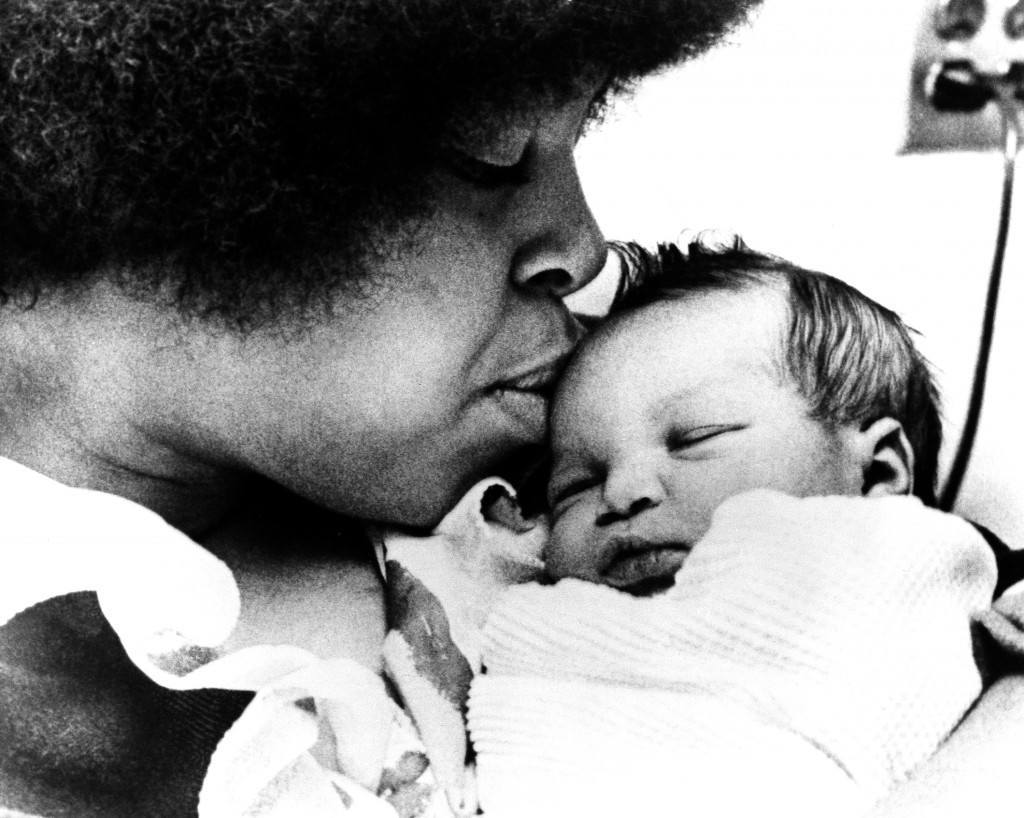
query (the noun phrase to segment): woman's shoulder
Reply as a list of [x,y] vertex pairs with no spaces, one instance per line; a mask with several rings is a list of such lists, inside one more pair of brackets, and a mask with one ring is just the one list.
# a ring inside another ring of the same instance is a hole
[[213,748],[252,698],[252,693],[212,689],[177,690],[174,678],[162,685],[164,667],[147,652],[149,626],[171,623],[171,632],[223,640],[210,656],[228,655],[234,647],[285,643],[313,651],[348,651],[375,662],[383,632],[382,591],[371,552],[352,547],[336,519],[317,513],[301,513],[295,504],[254,502],[251,511],[219,535],[237,566],[179,533],[146,509],[112,495],[69,488],[10,461],[0,461],[0,482],[12,488],[0,502],[10,513],[0,515],[0,547],[6,559],[0,607],[0,807],[49,816],[193,815]]
[[44,815],[64,815],[99,816],[174,815],[193,814],[206,765],[217,741],[252,697],[248,694],[224,691],[170,692],[150,680],[127,658],[117,636],[101,612],[95,593],[79,592],[50,599],[21,612],[0,629],[0,691],[4,740],[0,756],[0,774],[4,782],[2,806]]

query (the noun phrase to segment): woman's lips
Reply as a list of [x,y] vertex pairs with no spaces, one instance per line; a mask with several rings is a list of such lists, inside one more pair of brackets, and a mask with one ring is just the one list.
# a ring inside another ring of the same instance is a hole
[[515,423],[523,432],[527,442],[541,442],[546,433],[549,398],[541,393],[507,387],[497,387],[491,392],[501,411]]
[[501,410],[515,422],[524,432],[529,442],[540,442],[546,434],[549,403],[557,379],[566,361],[567,355],[562,355],[525,370],[495,385],[490,392]]
[[680,542],[653,542],[637,537],[614,538],[608,545],[604,565],[600,571],[601,582],[637,595],[648,595],[671,587],[675,575],[682,566],[691,549],[690,545]]

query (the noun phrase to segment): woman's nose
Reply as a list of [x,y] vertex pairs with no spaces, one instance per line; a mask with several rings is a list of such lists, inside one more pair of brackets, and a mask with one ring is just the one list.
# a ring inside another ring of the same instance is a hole
[[524,197],[523,227],[528,231],[514,261],[514,280],[519,286],[561,299],[590,282],[602,269],[608,253],[606,242],[585,198],[574,162],[570,160],[567,166],[547,171],[547,175],[539,175],[537,185],[526,186],[533,189],[533,196]]
[[595,525],[602,526],[629,519],[662,503],[665,497],[664,490],[659,478],[651,469],[637,465],[632,467],[610,471],[604,483],[601,508],[595,520]]

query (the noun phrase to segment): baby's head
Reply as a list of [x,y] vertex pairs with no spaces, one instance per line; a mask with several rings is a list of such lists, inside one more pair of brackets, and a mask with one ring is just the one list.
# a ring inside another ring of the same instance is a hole
[[645,594],[668,586],[692,546],[709,528],[712,512],[724,499],[750,488],[772,488],[797,496],[834,494],[876,496],[913,493],[932,505],[941,428],[937,393],[926,363],[899,317],[841,281],[750,250],[739,241],[729,250],[711,251],[692,244],[686,257],[674,246],[662,246],[656,255],[630,244],[618,247],[627,267],[626,282],[608,318],[581,346],[559,384],[552,412],[553,469],[548,491],[555,521],[546,554],[549,571],[555,577],[575,576]]

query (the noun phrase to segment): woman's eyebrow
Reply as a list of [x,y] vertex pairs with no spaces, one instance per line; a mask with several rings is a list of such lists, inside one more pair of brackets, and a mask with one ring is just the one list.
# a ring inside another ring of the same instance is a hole
[[524,146],[532,139],[534,128],[529,121],[520,120],[506,123],[504,127],[496,129],[487,129],[470,127],[453,130],[448,140],[448,148],[476,156],[510,156],[521,152]]

